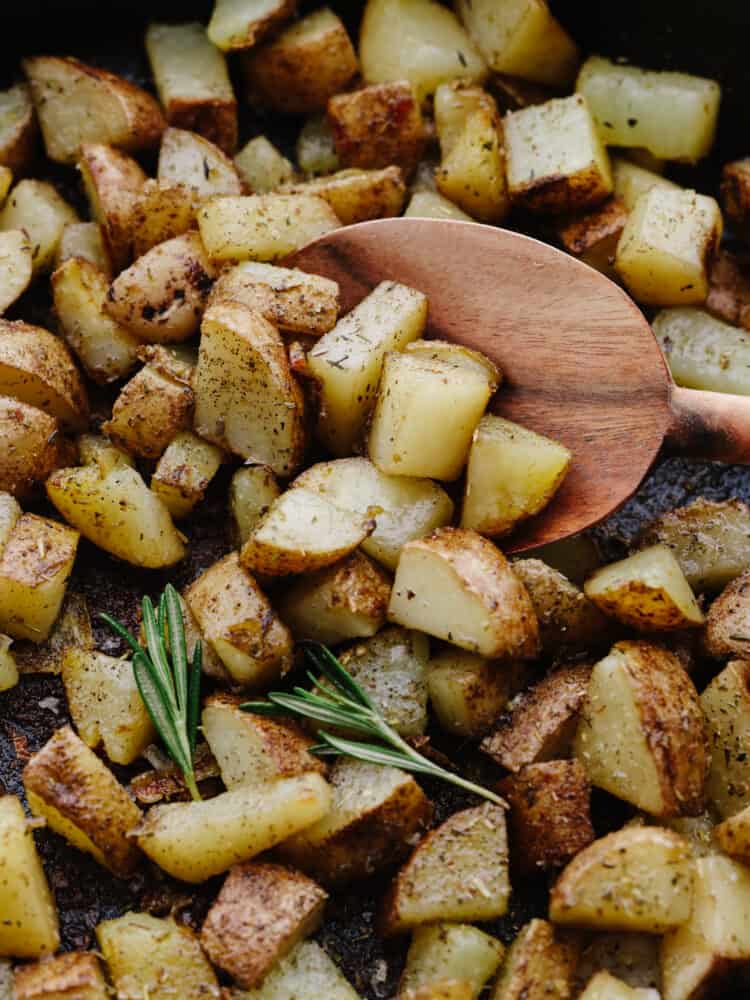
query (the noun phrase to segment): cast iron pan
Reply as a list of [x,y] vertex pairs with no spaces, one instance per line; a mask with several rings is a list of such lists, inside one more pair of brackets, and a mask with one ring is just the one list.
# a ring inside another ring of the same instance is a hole
[[[551,5],[585,49],[649,66],[704,74],[719,80],[723,87],[721,123],[714,153],[698,170],[681,169],[675,178],[715,194],[721,162],[750,152],[750,62],[738,40],[750,34],[750,5],[744,0],[629,0],[620,4],[583,0],[559,0]],[[207,18],[210,2],[111,0],[4,0],[0,44],[0,88],[9,85],[19,74],[19,58],[30,53],[72,54],[121,73],[146,86],[151,86],[141,37],[148,19]],[[148,867],[127,883],[113,879],[104,869],[45,830],[35,834],[59,906],[64,949],[89,948],[96,923],[131,908],[143,908],[160,915],[172,912],[197,927],[219,886],[216,882],[198,888],[182,885]],[[386,879],[380,876],[374,884],[363,883],[335,894],[319,938],[364,998],[392,997],[406,950],[403,941],[385,943],[374,934],[375,911]],[[700,496],[712,499],[738,497],[750,503],[750,470],[665,458],[660,460],[637,496],[594,533],[607,558],[620,557],[641,527],[660,513]],[[14,690],[0,695],[0,792],[22,793],[20,773],[26,760],[68,719],[61,681],[52,675],[28,674]],[[134,624],[136,603],[143,593],[158,593],[166,580],[163,574],[132,569],[82,541],[70,589],[85,594],[92,612],[106,611]],[[178,586],[186,584],[230,548],[225,475],[187,525],[191,553],[171,578]],[[490,929],[507,942],[530,917],[545,914],[547,883],[514,879],[510,913]],[[240,121],[244,140],[262,131],[290,152],[301,121],[277,116],[258,119],[245,110]],[[467,746],[448,744],[438,735],[437,746],[457,757],[464,769],[490,782],[501,773]],[[596,792],[593,802],[595,824],[600,835],[627,819],[627,808],[611,797]],[[13,314],[44,324],[54,324],[46,291],[39,289],[18,304]],[[441,819],[470,801],[444,787],[427,787]],[[47,168],[47,173],[70,198],[82,203],[73,171]],[[356,34],[362,4],[359,0],[334,0],[332,5]],[[97,646],[108,653],[120,652],[118,641],[95,621]]]

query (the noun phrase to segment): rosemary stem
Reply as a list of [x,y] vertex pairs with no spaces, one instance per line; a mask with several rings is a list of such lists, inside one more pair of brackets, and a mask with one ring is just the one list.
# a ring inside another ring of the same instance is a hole
[[186,771],[184,774],[185,783],[191,795],[192,801],[202,801],[202,798],[196,782],[194,772],[190,771]]

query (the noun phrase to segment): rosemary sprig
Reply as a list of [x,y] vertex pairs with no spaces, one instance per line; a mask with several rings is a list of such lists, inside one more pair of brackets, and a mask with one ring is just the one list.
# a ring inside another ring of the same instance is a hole
[[145,649],[121,622],[104,613],[99,616],[127,642],[133,651],[132,665],[137,686],[151,718],[171,758],[183,773],[187,787],[194,801],[201,798],[195,777],[194,756],[198,724],[202,652],[201,641],[196,642],[191,663],[188,662],[183,613],[179,596],[172,584],[167,584],[155,609],[148,595],[142,599],[142,613],[146,644]]
[[506,808],[506,801],[491,791],[439,766],[419,753],[387,723],[372,700],[327,647],[316,643],[305,643],[305,653],[312,664],[329,683],[322,687],[319,680],[310,670],[306,672],[314,687],[312,691],[296,686],[291,693],[273,692],[267,694],[267,701],[249,702],[240,705],[243,710],[263,715],[294,715],[327,726],[346,729],[362,736],[362,741],[342,738],[321,728],[316,732],[321,742],[311,750],[321,756],[346,756],[385,766],[392,766],[446,781]]

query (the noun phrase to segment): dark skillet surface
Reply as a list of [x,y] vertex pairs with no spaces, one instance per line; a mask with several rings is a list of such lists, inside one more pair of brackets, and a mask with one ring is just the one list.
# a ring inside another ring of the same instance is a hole
[[[658,67],[677,68],[718,77],[726,88],[716,154],[696,173],[682,169],[678,178],[707,192],[715,191],[718,165],[729,157],[750,153],[750,106],[743,99],[750,88],[750,64],[740,47],[726,42],[750,30],[750,7],[741,2],[694,2],[687,17],[683,0],[629,0],[629,14],[616,17],[613,4],[562,0],[552,5],[586,48]],[[186,19],[208,13],[210,2],[140,2],[112,0],[105,6],[105,23],[99,23],[103,6],[90,0],[22,0],[22,10],[3,11],[3,34],[0,40],[0,86],[6,86],[18,74],[18,57],[31,52],[74,54],[149,86],[148,68],[141,42],[147,16]],[[60,910],[64,949],[90,947],[94,925],[129,908],[146,908],[157,914],[176,912],[197,927],[219,885],[216,880],[199,888],[180,885],[149,866],[127,883],[114,880],[104,869],[45,830],[35,834]],[[386,876],[335,893],[318,937],[364,998],[392,997],[405,950],[404,942],[384,943],[375,933],[375,919]],[[750,502],[750,470],[674,459],[661,459],[635,498],[594,533],[607,557],[620,557],[642,526],[662,512],[701,496],[713,499],[737,497]],[[25,762],[68,717],[60,679],[47,675],[26,675],[16,689],[0,695],[0,792],[22,793],[20,773]],[[92,613],[107,611],[134,624],[136,604],[142,594],[159,592],[166,578],[164,574],[134,570],[83,541],[70,587],[86,595]],[[190,537],[189,556],[171,577],[182,587],[231,547],[224,476],[184,529]],[[546,884],[515,881],[509,916],[488,927],[508,942],[525,921],[546,911]],[[243,139],[263,131],[290,152],[299,126],[299,119],[257,118],[243,112]],[[435,744],[461,762],[461,768],[489,782],[501,773],[468,746],[451,745],[438,736]],[[626,806],[597,792],[592,803],[598,833],[620,825],[628,815]],[[44,325],[52,325],[46,290],[38,289],[13,312]],[[444,786],[426,785],[440,819],[471,801]],[[55,168],[45,170],[66,195],[82,204],[73,172]],[[355,31],[361,3],[342,0],[332,3]],[[94,622],[98,648],[114,654],[121,648],[111,634]]]

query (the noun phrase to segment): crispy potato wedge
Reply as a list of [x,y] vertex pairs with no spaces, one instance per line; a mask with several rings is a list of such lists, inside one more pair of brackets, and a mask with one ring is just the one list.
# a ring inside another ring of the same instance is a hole
[[326,201],[316,195],[271,193],[241,197],[217,197],[202,205],[198,212],[198,221],[202,239],[210,256],[219,261],[238,261],[247,260],[274,261],[288,256],[307,243],[339,227],[340,221]]
[[430,660],[427,676],[429,699],[440,728],[452,735],[472,739],[481,738],[498,719],[519,686],[519,680],[525,673],[523,667],[496,663],[483,657],[452,647],[447,647]]
[[10,649],[12,643],[12,639],[5,635],[0,634],[0,693],[11,689],[19,682],[19,671],[13,654]]
[[434,339],[420,339],[407,343],[404,352],[412,356],[417,356],[434,361],[454,364],[473,373],[482,375],[489,382],[492,393],[502,384],[503,375],[499,368],[485,355],[480,352],[449,341]]
[[268,511],[255,526],[240,553],[240,562],[249,571],[267,576],[277,576],[315,571],[334,564],[354,550],[374,529],[374,521],[364,516],[344,511],[334,505],[321,494],[300,486],[281,494],[270,506]]
[[[363,78],[369,83],[409,80],[415,88],[420,103],[442,83],[458,78],[480,83],[487,75],[487,66],[477,47],[452,12],[432,0],[368,0],[360,31],[359,53]],[[393,32],[393,24],[399,24],[399,32]]]
[[720,849],[726,854],[746,864],[750,861],[750,807],[746,807],[739,812],[730,816],[714,828],[713,835]]
[[233,153],[237,142],[237,104],[227,70],[225,58],[209,39],[204,26],[198,22],[187,22],[182,24],[151,23],[146,30],[145,44],[158,94],[170,125],[196,132],[215,144],[227,154]]
[[655,187],[668,190],[680,190],[679,186],[654,172],[620,157],[616,157],[611,160],[614,186],[614,196],[622,201],[627,212],[631,212],[640,196]]
[[314,941],[303,941],[294,948],[291,953],[276,964],[265,979],[262,986],[249,992],[231,992],[226,1000],[280,1000],[291,996],[298,1000],[320,1000],[324,997],[328,1000],[360,1000],[359,996],[323,948]]
[[576,946],[571,939],[562,940],[556,936],[554,927],[545,920],[533,919],[520,930],[507,952],[498,977],[490,995],[490,1000],[568,1000],[573,994],[573,976],[578,956]]
[[34,155],[38,130],[36,117],[29,87],[25,84],[16,84],[7,90],[0,92],[0,164],[7,167],[17,174],[24,172],[28,167]]
[[447,198],[435,191],[415,191],[411,197],[404,213],[404,217],[412,217],[446,219],[451,219],[459,221],[474,221],[473,219]]
[[627,558],[603,567],[588,578],[584,586],[585,595],[606,614],[625,624],[642,631],[679,629],[703,625],[704,617],[678,562],[671,549],[664,545],[658,544],[642,550]]
[[362,550],[390,570],[395,570],[402,546],[408,541],[429,535],[433,530],[450,523],[453,513],[453,504],[447,493],[432,481],[402,476],[389,476],[377,469],[368,459],[357,457],[328,462],[318,463],[310,467],[295,480],[293,485],[318,492],[337,507],[354,513],[375,517],[375,530],[362,543]]
[[408,80],[376,84],[354,91],[333,96],[327,103],[327,117],[332,130],[337,155],[342,166],[373,169],[396,165],[410,173],[421,159],[426,145],[427,135],[416,90]]
[[745,639],[747,626],[750,622],[750,594],[747,589],[750,582],[750,570],[745,570],[727,585],[721,593],[712,603],[707,614],[705,631],[703,637],[703,644],[707,653],[711,656],[718,659],[735,656],[746,658],[748,651],[747,643]]
[[478,221],[497,224],[505,217],[511,206],[507,188],[501,125],[495,107],[480,107],[470,114],[449,152],[443,155],[440,165],[435,174],[435,180],[439,192]]
[[444,921],[478,921],[493,920],[504,915],[507,910],[510,891],[506,826],[504,810],[490,802],[480,806],[455,813],[420,842],[407,862],[398,873],[384,904],[382,920],[385,934],[401,933],[423,924]]
[[501,961],[504,951],[503,945],[495,938],[467,924],[440,923],[432,926],[420,927],[415,931],[407,956],[406,965],[399,984],[398,1000],[477,1000],[485,983],[494,973]]
[[185,601],[198,622],[201,632],[231,675],[234,682],[246,687],[263,687],[278,679],[291,665],[292,639],[288,630],[277,617],[255,579],[240,566],[237,554],[233,553],[208,568],[184,593]]
[[391,588],[391,579],[380,567],[360,551],[356,550],[340,561],[291,583],[276,603],[280,616],[297,639],[308,639],[332,645],[347,640],[374,636],[385,622]]
[[333,173],[339,170],[341,166],[337,154],[332,130],[326,115],[315,114],[309,117],[300,131],[295,148],[296,160],[303,173],[308,177]]
[[25,232],[32,249],[32,267],[34,276],[49,271],[52,267],[65,225],[79,220],[76,212],[58,193],[49,182],[24,178],[13,187],[0,213],[0,232],[21,230]]
[[91,854],[97,862],[119,877],[126,877],[133,873],[139,862],[140,856],[137,845],[126,835],[137,826],[141,818],[141,812],[111,772],[68,725],[57,730],[44,746],[32,756],[23,771],[24,787],[30,808],[34,814],[43,817],[51,829],[65,838],[76,848]]
[[160,497],[174,519],[186,518],[203,498],[209,485],[221,466],[223,454],[220,449],[189,431],[176,434],[161,456],[151,480],[151,489]]
[[247,460],[267,465],[277,475],[289,477],[301,463],[305,445],[304,398],[290,370],[286,351],[277,329],[254,310],[237,302],[220,302],[207,308],[203,321],[198,363],[193,380],[196,404],[194,426],[200,436]]
[[531,598],[539,623],[542,650],[553,654],[562,649],[577,651],[588,651],[606,643],[610,632],[609,623],[605,617],[580,589],[562,574],[539,559],[514,559],[512,566],[514,573],[521,579]]
[[283,184],[293,182],[295,175],[295,167],[265,136],[261,135],[250,140],[234,158],[235,165],[243,182],[251,193],[267,193],[275,190]]
[[138,163],[133,159],[112,146],[100,143],[84,143],[81,148],[77,164],[92,217],[104,230],[114,269],[118,272],[132,261],[133,253],[133,236],[132,225],[135,197],[145,184],[147,177]]
[[659,990],[643,988],[632,988],[626,983],[605,971],[600,971],[593,976],[580,996],[580,1000],[660,1000]]
[[264,35],[278,24],[294,14],[296,9],[296,0],[216,0],[207,31],[209,39],[222,51],[250,48]]
[[58,918],[53,897],[20,799],[12,795],[3,795],[0,799],[0,908],[4,918],[0,923],[0,954],[23,958],[36,958],[54,953],[60,945]]
[[96,928],[96,937],[117,996],[124,999],[147,996],[151,1000],[172,1000],[177,995],[183,1000],[218,1000],[220,991],[216,976],[193,931],[171,918],[163,919],[148,914],[130,911],[117,918],[100,922]]
[[590,266],[600,271],[613,280],[618,280],[614,265],[617,246],[628,217],[628,212],[622,200],[613,196],[594,209],[581,215],[565,218],[555,225],[556,236],[563,249]]
[[103,228],[98,222],[78,222],[65,224],[55,259],[55,270],[70,259],[77,258],[88,261],[105,275],[109,284],[112,278],[112,263],[108,246]]
[[0,396],[0,482],[0,489],[22,498],[26,496],[56,468],[70,459],[68,444],[61,436],[57,421],[41,410],[10,397]]
[[156,494],[150,491],[137,471],[126,465],[117,465],[107,472],[102,472],[95,464],[79,468],[59,469],[49,477],[46,484],[48,497],[64,518],[94,544],[133,565],[149,568],[161,568],[173,565],[185,556],[185,548],[182,538],[175,528],[168,511]]
[[30,85],[32,98],[39,120],[47,154],[55,162],[74,164],[84,143],[103,143],[131,152],[154,146],[163,132],[165,124],[161,110],[153,97],[123,78],[73,59],[54,56],[35,56],[23,60],[22,65]]
[[671,831],[657,827],[628,827],[595,841],[579,853],[563,871],[552,889],[550,899],[550,918],[554,923],[605,930],[645,931],[658,934],[683,924],[689,919],[692,905],[692,868],[690,847],[684,839]]
[[130,660],[116,658],[93,650],[71,647],[64,653],[62,661],[62,676],[72,720],[81,739],[92,749],[102,744],[108,758],[114,763],[125,765],[132,763],[156,737],[156,731],[138,689]]
[[319,773],[309,772],[295,777],[283,778],[263,786],[242,786],[205,801],[159,805],[151,809],[138,829],[138,844],[145,853],[167,873],[183,881],[199,883],[285,841],[307,828],[313,829],[331,808],[331,789]]
[[0,232],[0,316],[21,296],[31,282],[33,263],[33,249],[24,230],[18,229]]
[[339,884],[363,878],[391,865],[408,851],[410,843],[423,832],[431,816],[431,804],[412,777],[395,768],[342,758],[334,764],[330,776],[332,799],[327,812],[317,822],[280,844],[279,855],[287,862],[301,869],[325,884]]
[[113,405],[111,418],[102,425],[102,431],[120,448],[136,456],[149,459],[158,459],[173,439],[181,432],[186,432],[192,424],[194,401],[194,394],[188,383],[157,369],[154,365],[146,364],[123,388]]
[[352,224],[373,219],[396,216],[401,213],[406,196],[406,189],[401,168],[394,166],[389,166],[381,169],[362,170],[357,168],[345,170],[301,183],[286,184],[280,189],[284,192],[302,194],[307,193],[321,197],[327,202],[344,225]]
[[538,651],[538,625],[528,592],[516,576],[500,551],[490,542],[473,532],[443,527],[428,538],[407,542],[402,549],[395,577],[388,614],[390,620],[409,628],[421,630],[463,648],[489,657],[507,659],[532,659]]
[[321,923],[327,894],[322,888],[303,874],[276,864],[249,862],[232,868],[203,923],[200,937],[202,946],[214,964],[226,972],[242,987],[251,989],[264,979],[276,963],[285,957],[302,940],[314,932]]
[[157,175],[159,186],[180,186],[192,191],[196,199],[201,201],[216,196],[242,195],[242,183],[233,160],[221,148],[196,132],[171,126],[164,133],[160,149]]
[[89,952],[69,952],[41,962],[17,967],[14,976],[14,1000],[108,1000],[109,994],[108,987],[97,956]]
[[0,492],[0,555],[5,548],[18,521],[22,514],[21,508],[17,500],[8,492]]
[[732,660],[707,686],[700,697],[710,752],[710,767],[706,782],[706,793],[710,802],[723,818],[731,817],[750,805],[750,756],[747,751],[750,734],[750,660]]
[[257,99],[264,106],[281,112],[306,113],[325,110],[328,99],[344,90],[358,70],[357,56],[345,27],[340,18],[327,7],[323,7],[292,24],[268,42],[251,50],[245,57],[243,66],[252,99]]
[[699,389],[750,395],[750,382],[747,371],[750,355],[750,338],[745,330],[728,324],[701,309],[680,306],[659,311],[654,320],[653,330],[672,375],[678,385]]
[[234,301],[259,312],[270,322],[282,330],[313,335],[323,334],[335,326],[339,309],[339,287],[334,281],[296,269],[290,269],[253,261],[246,261],[224,271],[214,284],[208,305]]
[[263,465],[249,465],[237,470],[233,475],[230,485],[230,509],[233,517],[236,533],[240,546],[246,542],[255,526],[281,492],[279,485],[271,469]]
[[131,207],[129,224],[132,236],[132,253],[135,258],[139,258],[155,246],[173,238],[184,234],[195,227],[195,195],[191,189],[183,185],[163,186],[149,179],[133,197]]
[[654,816],[699,815],[704,808],[704,785],[708,768],[708,749],[700,703],[692,681],[675,656],[663,648],[641,641],[623,641],[615,645],[609,655],[597,663],[593,669],[576,736],[575,753],[585,768],[591,782]]

